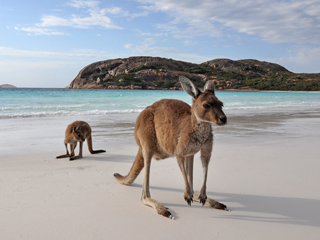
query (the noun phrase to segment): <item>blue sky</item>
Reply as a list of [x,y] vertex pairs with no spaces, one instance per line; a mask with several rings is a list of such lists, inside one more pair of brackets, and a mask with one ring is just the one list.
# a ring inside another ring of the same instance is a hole
[[320,73],[320,0],[190,0],[111,0],[107,1],[63,0],[30,0],[26,1],[16,0],[0,0],[0,84],[8,83],[20,87],[66,87],[82,68],[93,62],[109,59],[137,56],[156,56],[196,63],[200,63],[217,58],[242,59],[255,59],[277,63],[296,73]]

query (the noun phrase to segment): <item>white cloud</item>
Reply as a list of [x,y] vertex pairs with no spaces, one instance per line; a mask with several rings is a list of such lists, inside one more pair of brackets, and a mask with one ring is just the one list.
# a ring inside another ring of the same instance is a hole
[[[123,17],[135,18],[136,17],[146,16],[148,15],[148,11],[144,11],[140,13],[131,13],[122,9],[123,8],[117,7],[107,7],[109,8],[104,8],[100,9],[102,11],[106,13]],[[68,5],[79,9],[81,8],[95,10],[99,10],[99,7],[100,3],[99,1],[95,1],[77,0],[72,0],[72,1],[68,3]]]
[[[196,37],[201,37],[205,36],[214,37],[221,37],[222,35],[221,30],[215,27],[210,21],[203,19],[195,19],[189,20],[191,19],[184,20],[183,18],[179,17],[180,18],[175,18],[174,20],[167,23],[165,23],[157,24],[156,27],[162,31],[167,32],[174,36],[176,38],[188,38],[190,39]],[[187,24],[187,26],[183,25]]]
[[186,40],[183,42],[185,46],[188,46],[197,45],[198,43],[190,40]]
[[[173,0],[137,0],[140,2],[146,4],[145,9],[152,11],[161,11],[169,14],[176,19],[179,15],[179,20],[187,24],[187,27],[177,32],[177,36],[186,37],[188,33],[191,36],[208,35],[215,36],[222,33],[225,29],[232,29],[238,32],[261,37],[264,40],[271,43],[311,43],[318,44],[320,41],[320,0],[296,0],[288,1],[266,0],[244,0],[240,1],[230,0],[219,1],[205,0],[191,0],[187,1]],[[168,27],[168,31],[174,31],[173,27],[177,27],[177,23],[170,22],[165,25],[159,26],[163,29]]]
[[[126,48],[134,52],[142,54],[146,54],[153,55],[158,53],[159,49],[159,47],[150,47],[156,43],[156,40],[152,38],[147,38],[140,44],[142,45],[126,44],[125,47]],[[165,47],[167,48],[165,48],[161,47],[162,51],[170,51],[175,50],[172,48]]]
[[106,59],[111,57],[115,57],[115,54],[113,54],[106,52],[102,51],[98,51],[91,49],[83,50],[85,49],[79,50],[75,50],[72,52],[61,52],[39,51],[35,51],[23,50],[5,47],[0,47],[0,56],[26,57],[45,58],[67,59]]
[[72,22],[70,20],[61,18],[56,16],[53,16],[47,15],[41,18],[42,23],[36,24],[36,25],[40,27],[45,27],[62,26],[72,26]]
[[133,30],[135,32],[139,35],[142,36],[159,37],[167,37],[168,35],[168,33],[164,32],[158,32],[154,33],[148,32],[142,32],[141,30],[137,29]]
[[35,24],[39,27],[53,27],[62,26],[66,27],[83,28],[88,28],[94,26],[99,26],[103,27],[107,29],[123,29],[123,28],[116,25],[113,22],[106,14],[107,10],[105,9],[99,9],[101,10],[93,9],[89,9],[88,12],[89,12],[89,16],[85,17],[80,17],[76,15],[73,15],[69,18],[63,18],[55,16],[49,15],[42,17],[41,20],[42,22],[38,24]]
[[140,13],[131,13],[122,9],[123,8],[117,7],[113,7],[109,8],[105,8],[106,12],[119,17],[126,17],[130,19],[132,19],[138,17],[143,17],[148,15],[149,13],[148,11],[144,11]]
[[100,2],[98,1],[94,1],[78,0],[72,0],[72,1],[67,4],[67,5],[77,8],[94,8],[98,6]]
[[136,54],[147,56],[156,56],[168,58],[172,58],[176,60],[180,60],[185,61],[196,63],[200,63],[217,58],[222,57],[220,56],[200,56],[202,55],[184,53],[175,48],[171,47],[159,47],[153,46],[156,44],[156,40],[152,38],[147,38],[139,45],[130,44],[126,44],[125,47],[126,48]]
[[83,15],[72,14],[68,17],[62,17],[54,15],[45,15],[40,19],[40,23],[35,24],[35,26],[23,27],[17,27],[14,29],[28,32],[29,35],[61,35],[65,33],[63,33],[49,28],[58,27],[86,28],[97,27],[102,27],[106,29],[123,29],[123,27],[116,25],[110,17],[110,16],[121,17],[125,17],[131,19],[148,15],[148,11],[144,11],[139,13],[131,13],[119,7],[99,8],[100,3],[101,2],[97,1],[73,0],[66,5],[77,9],[81,9]]
[[15,27],[15,31],[16,30],[24,31],[28,33],[28,35],[66,35],[65,33],[57,31],[52,30],[52,29],[36,27],[24,27],[18,28],[20,27]]
[[81,28],[102,27],[106,29],[123,29],[123,27],[116,25],[113,21],[108,15],[117,15],[134,18],[134,17],[143,16],[147,15],[145,12],[140,14],[134,14],[130,15],[130,13],[121,9],[116,7],[108,8],[99,8],[100,1],[94,1],[72,0],[68,5],[74,8],[81,9],[85,12],[80,16],[72,13],[69,17],[62,17],[54,15],[45,15],[40,19],[40,23],[35,24],[35,26],[21,27],[16,27],[15,30],[26,31],[30,35],[61,35],[65,33],[51,29],[55,27],[66,27]]
[[297,73],[320,73],[320,68],[319,64],[320,60],[320,47],[311,47],[301,46],[297,46],[289,50],[289,57],[285,58],[275,59],[270,59],[270,61],[276,62],[281,65],[285,66],[289,71],[293,71]]

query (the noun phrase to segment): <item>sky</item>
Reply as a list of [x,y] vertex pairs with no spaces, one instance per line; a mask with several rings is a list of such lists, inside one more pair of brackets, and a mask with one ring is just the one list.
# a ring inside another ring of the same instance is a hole
[[276,63],[295,73],[320,73],[320,0],[127,0],[102,0],[98,1],[84,0],[0,0],[0,84],[11,84],[19,87],[64,88],[73,80],[81,69],[91,63],[104,60],[134,56],[148,56],[161,57],[195,63],[200,63],[219,58],[226,58],[234,60],[247,59],[254,59]]

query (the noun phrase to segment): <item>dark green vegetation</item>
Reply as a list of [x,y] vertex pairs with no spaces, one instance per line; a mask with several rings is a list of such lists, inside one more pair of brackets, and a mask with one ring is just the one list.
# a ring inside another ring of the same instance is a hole
[[[199,74],[203,74],[209,77],[213,77],[217,80],[216,85],[217,88],[228,89],[240,89],[244,87],[248,87],[253,88],[259,90],[270,90],[293,91],[320,91],[320,74],[297,74],[287,71],[276,71],[268,69],[254,68],[256,67],[250,68],[250,75],[231,71],[225,71],[220,69],[207,66],[203,66],[199,65],[198,67],[190,68],[185,70],[185,72]],[[249,69],[239,67],[239,72],[245,71]]]
[[265,76],[258,78],[248,78],[244,80],[239,82],[235,87],[236,88],[243,86],[248,86],[256,89],[263,90],[271,90],[294,91],[320,91],[320,74],[296,74],[287,72],[268,72]]
[[[134,77],[136,76],[132,73],[127,73],[129,74],[123,74],[115,76],[112,76],[107,82],[108,85],[123,86],[131,86],[129,85],[141,86],[142,88],[146,88],[146,84],[141,81],[140,79]],[[104,81],[103,83],[100,84],[104,84]]]
[[175,87],[175,84],[179,81],[159,81],[145,82],[138,78],[136,78],[134,74],[121,74],[123,75],[119,75],[111,77],[107,82],[100,82],[99,84],[103,86],[110,86],[110,85],[122,87],[130,86],[132,85],[142,87],[142,89],[146,89],[149,87],[159,88],[164,89],[169,89]]

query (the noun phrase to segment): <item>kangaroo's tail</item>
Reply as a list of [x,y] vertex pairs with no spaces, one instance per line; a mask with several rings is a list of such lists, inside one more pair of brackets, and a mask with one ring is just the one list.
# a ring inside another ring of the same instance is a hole
[[140,147],[139,150],[134,162],[129,172],[126,176],[123,176],[118,173],[115,173],[114,176],[117,180],[120,183],[126,185],[130,185],[137,177],[143,168],[144,166],[144,161],[141,149]]
[[93,150],[92,145],[92,138],[90,135],[87,139],[87,143],[89,151],[91,154],[95,154],[99,153],[106,152],[105,150]]

